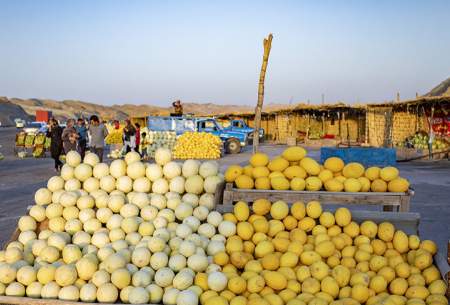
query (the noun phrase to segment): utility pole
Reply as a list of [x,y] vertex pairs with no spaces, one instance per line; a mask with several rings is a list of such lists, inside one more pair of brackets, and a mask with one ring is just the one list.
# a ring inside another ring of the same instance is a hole
[[265,76],[266,72],[271,48],[271,44],[273,36],[272,34],[269,34],[268,37],[263,40],[264,53],[263,54],[263,60],[261,68],[259,81],[258,92],[258,97],[257,104],[255,110],[255,123],[253,135],[253,153],[256,153],[258,151],[259,141],[259,132],[261,124],[261,114],[263,105],[264,95],[264,86]]

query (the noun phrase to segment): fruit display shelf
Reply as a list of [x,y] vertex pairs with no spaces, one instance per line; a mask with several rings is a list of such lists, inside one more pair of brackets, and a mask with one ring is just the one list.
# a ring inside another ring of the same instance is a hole
[[389,211],[408,212],[410,208],[410,202],[411,198],[414,194],[414,190],[410,189],[405,193],[383,192],[384,193],[372,192],[339,192],[317,191],[293,191],[289,190],[285,191],[273,190],[239,189],[234,187],[231,182],[221,186],[224,189],[223,194],[223,200],[219,199],[216,204],[231,205],[235,202],[240,201],[252,202],[257,199],[262,198],[266,198],[271,201],[283,200],[289,203],[297,201],[308,201],[315,200],[319,201],[323,204],[367,205],[375,205],[382,206],[384,211]]

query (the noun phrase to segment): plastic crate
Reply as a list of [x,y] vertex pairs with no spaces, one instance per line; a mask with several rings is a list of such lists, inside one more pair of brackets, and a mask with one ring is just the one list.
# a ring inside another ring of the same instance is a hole
[[373,166],[385,167],[388,166],[394,166],[396,163],[396,150],[391,148],[369,148],[358,147],[342,148],[326,147],[322,147],[320,151],[321,153],[320,160],[322,164],[327,158],[332,157],[338,157],[342,159],[346,164],[352,162],[358,162],[362,164],[366,167]]

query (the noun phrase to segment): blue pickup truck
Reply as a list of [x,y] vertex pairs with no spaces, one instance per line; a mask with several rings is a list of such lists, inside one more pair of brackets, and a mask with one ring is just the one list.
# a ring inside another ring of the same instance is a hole
[[149,116],[147,119],[147,126],[149,130],[156,131],[176,131],[177,136],[189,131],[204,132],[211,133],[218,136],[222,140],[224,147],[226,153],[235,154],[240,152],[242,148],[246,146],[249,140],[248,133],[240,131],[227,130],[221,127],[214,118],[204,118],[184,116]]
[[[254,140],[253,139],[253,136],[254,128],[249,127],[245,122],[244,120],[240,119],[236,119],[228,122],[227,123],[225,128],[224,126],[224,130],[238,132],[246,133],[247,134],[250,141]],[[259,134],[259,138],[262,139],[264,138],[264,129],[260,127]]]

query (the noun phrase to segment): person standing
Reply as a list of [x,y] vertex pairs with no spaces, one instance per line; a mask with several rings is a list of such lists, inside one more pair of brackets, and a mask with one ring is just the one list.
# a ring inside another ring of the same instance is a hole
[[137,123],[135,125],[135,148],[134,148],[136,152],[140,153],[140,144],[141,140],[140,125],[141,124]]
[[84,119],[80,118],[77,120],[77,124],[75,127],[76,130],[78,135],[78,151],[80,154],[82,159],[84,159],[87,143],[87,128],[86,128]]
[[147,160],[148,158],[148,143],[149,145],[147,138],[147,133],[145,132],[142,133],[142,138],[140,142],[141,145],[140,150],[141,156],[143,160]]
[[63,147],[62,136],[63,129],[59,126],[58,122],[56,119],[52,118],[49,122],[49,127],[47,133],[47,137],[51,137],[50,150],[51,156],[54,160],[54,165],[56,173],[57,172],[61,169],[63,164],[60,159],[60,157],[63,151]]
[[174,109],[174,116],[182,116],[183,114],[183,107],[180,100],[178,100],[174,102],[173,101],[172,105]]
[[90,150],[98,156],[101,163],[103,161],[104,145],[104,141],[107,135],[108,135],[108,131],[104,125],[100,123],[98,116],[94,115],[93,114],[90,118],[90,124],[88,129],[88,133],[90,138]]
[[66,154],[70,151],[76,151],[77,149],[77,141],[78,135],[76,129],[74,128],[75,120],[73,119],[68,119],[66,125],[66,126],[63,131],[61,136],[64,150],[65,154]]
[[123,130],[124,136],[123,134],[124,139],[125,153],[127,153],[131,151],[135,146],[135,140],[136,130],[134,126],[132,125],[130,120],[126,120],[126,125]]
[[433,130],[432,125],[430,125],[429,136],[428,142],[429,158],[431,161],[433,158],[433,143],[435,138],[435,134]]

